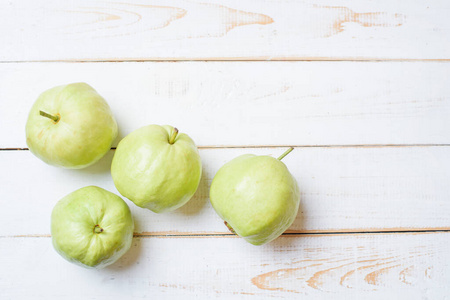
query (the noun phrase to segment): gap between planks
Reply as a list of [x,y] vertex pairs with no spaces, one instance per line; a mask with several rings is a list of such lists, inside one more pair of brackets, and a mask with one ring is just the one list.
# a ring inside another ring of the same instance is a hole
[[[335,144],[333,145],[219,145],[215,146],[213,145],[197,146],[197,148],[202,149],[225,149],[248,148],[285,148],[289,147],[300,148],[371,148],[394,147],[446,147],[450,146],[450,144],[352,144],[344,145]],[[0,148],[0,151],[29,151],[29,148],[10,147],[8,148]],[[116,150],[116,147],[112,147],[111,150]]]
[[[450,227],[438,227],[436,228],[418,229],[396,228],[380,230],[379,229],[369,230],[346,230],[328,231],[324,230],[302,231],[287,231],[280,236],[285,237],[307,236],[316,235],[356,235],[379,234],[420,234],[441,233],[450,232]],[[195,233],[185,232],[176,232],[168,231],[166,232],[148,232],[134,233],[132,237],[139,238],[190,238],[227,237],[237,238],[238,236],[232,233],[222,232],[199,232]],[[47,238],[51,237],[51,234],[32,234],[26,235],[16,235],[0,236],[0,238]]]
[[160,58],[162,59],[154,58],[127,58],[105,59],[84,59],[46,60],[0,61],[1,64],[16,63],[116,63],[139,62],[159,62],[163,63],[172,62],[246,62],[441,62],[446,63],[450,62],[450,59],[446,58],[430,59],[416,59],[412,58],[408,59],[404,58],[357,58],[351,57],[347,58],[343,57],[332,58],[326,57],[288,57],[284,58],[260,57],[235,57],[225,58],[206,57],[204,58]]

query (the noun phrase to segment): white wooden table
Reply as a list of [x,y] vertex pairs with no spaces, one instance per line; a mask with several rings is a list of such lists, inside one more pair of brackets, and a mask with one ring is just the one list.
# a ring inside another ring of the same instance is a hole
[[[86,1],[0,0],[0,299],[235,299],[450,299],[450,2],[446,0],[375,1],[289,0],[168,1],[156,0]],[[66,262],[53,249],[49,232],[50,214],[55,203],[66,194],[86,185],[97,185],[116,193],[109,171],[113,150],[97,164],[84,170],[65,170],[47,166],[26,149],[24,127],[29,109],[40,92],[53,86],[82,80],[90,84],[108,100],[120,127],[120,138],[142,126],[153,123],[174,125],[197,141],[205,171],[197,194],[187,205],[172,213],[158,215],[128,202],[137,223],[132,249],[113,266],[100,270],[87,270]],[[302,193],[301,211],[291,228],[274,242],[256,248],[228,232],[208,201],[209,186],[216,171],[227,161],[243,153],[278,155],[291,145],[296,148],[284,161],[298,180]]]

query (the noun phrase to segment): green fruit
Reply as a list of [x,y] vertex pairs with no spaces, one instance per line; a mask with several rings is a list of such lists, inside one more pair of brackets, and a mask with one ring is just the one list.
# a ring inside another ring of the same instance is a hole
[[193,196],[197,189],[200,181],[202,170],[201,161],[196,145],[188,135],[182,133],[178,134],[178,130],[170,126],[149,125],[134,131],[121,140],[117,148],[112,162],[111,171],[114,183],[118,191],[137,205],[143,208],[147,208],[158,213],[174,210],[182,206]]
[[85,83],[75,83],[67,85],[58,86],[43,92],[36,101],[31,109],[26,126],[26,139],[28,147],[33,154],[48,164],[68,168],[77,169],[86,167],[96,162],[109,151],[113,142],[117,136],[118,130],[116,122],[107,103],[92,87]]
[[292,147],[278,159],[268,156],[258,156],[250,154],[240,156],[230,161],[219,169],[212,182],[210,190],[210,200],[216,212],[226,222],[230,229],[250,243],[256,245],[260,245],[270,242],[279,236],[292,224],[296,217],[300,201],[300,196],[296,180],[291,174],[281,159],[290,152]]
[[60,255],[70,262],[89,268],[101,268],[113,263],[129,250],[132,241],[134,225],[131,213],[128,206],[119,196],[96,186],[89,186],[77,190],[66,196],[57,203],[53,210],[51,218],[51,229],[53,246]]

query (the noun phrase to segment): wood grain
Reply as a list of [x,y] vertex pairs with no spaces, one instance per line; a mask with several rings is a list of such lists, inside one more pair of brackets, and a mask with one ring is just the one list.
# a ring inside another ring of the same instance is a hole
[[[299,183],[302,201],[298,216],[288,233],[320,232],[402,231],[413,230],[450,230],[450,187],[447,182],[450,177],[450,147],[433,147],[429,147],[297,148],[283,160]],[[94,166],[81,170],[65,170],[46,165],[27,151],[0,151],[0,167],[5,172],[0,172],[0,180],[3,184],[1,192],[0,205],[5,212],[0,219],[0,236],[35,235],[45,235],[49,233],[50,214],[57,201],[70,192],[88,185],[96,185],[119,194],[115,188],[110,175],[110,167],[113,151]],[[140,236],[155,236],[229,234],[228,230],[209,204],[209,186],[217,170],[225,163],[238,155],[248,153],[277,156],[286,148],[261,148],[256,149],[236,148],[232,149],[200,149],[203,166],[203,176],[198,190],[192,201],[173,213],[156,214],[136,206],[127,200],[136,221],[136,233]]]
[[267,245],[258,247],[248,244],[239,238],[135,238],[131,250],[115,264],[103,270],[88,270],[66,262],[53,250],[50,238],[0,238],[0,287],[2,291],[2,299],[32,298],[37,299],[61,298],[70,299],[134,299],[144,297],[163,299],[233,298],[244,299],[297,299],[307,297],[314,299],[346,298],[355,299],[444,299],[450,292],[448,285],[450,270],[450,252],[449,233],[422,234],[318,235],[296,238],[282,237]]
[[142,126],[150,124],[170,124],[189,134],[199,146],[219,146],[328,145],[401,144],[450,144],[450,86],[447,79],[450,75],[450,63],[421,62],[209,62],[184,62],[180,63],[26,63],[0,64],[0,111],[4,112],[0,119],[0,148],[26,148],[24,129],[29,110],[40,93],[51,87],[72,82],[84,81],[92,85],[109,103],[118,122],[121,137]]
[[98,61],[145,60],[312,60],[435,59],[450,60],[450,21],[447,17],[450,7],[447,0],[416,0],[401,4],[386,0],[380,1],[339,1],[323,0],[318,2],[313,0],[299,1],[291,0],[283,1],[231,0],[224,3],[212,0],[192,1],[173,0],[169,1],[153,0],[144,2],[135,0],[109,1],[46,1],[42,0],[10,1],[2,0],[0,4],[0,16],[2,23],[0,30],[0,61],[94,60]]

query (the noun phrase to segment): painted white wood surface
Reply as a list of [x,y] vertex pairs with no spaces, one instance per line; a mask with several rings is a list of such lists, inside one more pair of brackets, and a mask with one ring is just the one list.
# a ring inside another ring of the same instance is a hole
[[0,238],[0,287],[3,299],[142,299],[271,299],[275,298],[288,299],[429,299],[438,300],[445,299],[450,293],[450,233],[429,233],[423,234],[308,235],[282,237],[264,246],[253,246],[238,238],[215,238],[203,237],[197,238],[171,237],[135,238],[132,249],[115,264],[102,270],[87,270],[71,264],[62,259],[53,249],[50,238]]
[[445,0],[378,1],[292,0],[229,0],[225,1],[207,0],[184,1],[178,0],[159,0],[83,1],[34,0],[16,1],[0,0],[0,46],[0,61],[58,60],[110,60],[211,59],[215,60],[238,59],[250,60],[259,59],[305,59],[309,60],[326,59],[450,59],[450,3]]
[[[302,197],[300,212],[289,232],[327,232],[443,229],[450,230],[450,184],[450,147],[388,147],[326,148],[297,148],[283,160],[299,183]],[[0,164],[2,169],[11,172],[0,172],[0,180],[3,184],[0,206],[7,212],[0,219],[0,236],[48,235],[51,211],[56,202],[70,192],[88,185],[97,185],[120,195],[115,188],[110,175],[110,167],[113,151],[98,164],[84,170],[66,170],[49,166],[39,160],[28,151],[0,151]],[[128,202],[136,221],[136,233],[147,235],[180,235],[229,233],[223,222],[215,213],[209,201],[209,187],[214,175],[223,164],[235,157],[247,153],[277,156],[283,152],[285,148],[200,149],[203,166],[203,177],[198,191],[188,204],[173,213],[157,214]]]
[[109,103],[118,122],[121,137],[142,126],[150,124],[170,124],[189,134],[199,146],[270,145],[413,144],[450,144],[450,63],[424,62],[205,62],[149,63],[17,63],[0,65],[0,111],[9,113],[2,113],[0,120],[0,148],[11,147],[26,147],[24,129],[29,110],[40,93],[53,86],[81,81],[91,84]]
[[[381,1],[212,0],[88,1],[0,0],[0,299],[217,299],[447,299],[450,294],[450,117],[450,2],[445,0]],[[118,263],[103,270],[86,270],[64,261],[52,248],[49,232],[50,214],[54,204],[67,193],[86,185],[97,185],[117,193],[109,173],[113,150],[99,163],[84,170],[64,170],[45,165],[28,151],[7,149],[25,148],[24,125],[30,108],[40,92],[55,85],[79,81],[89,82],[108,100],[119,123],[121,138],[138,127],[152,123],[176,125],[198,143],[205,171],[197,194],[186,206],[172,213],[159,215],[136,207],[127,200],[135,217],[136,229],[133,247]],[[208,189],[213,176],[223,163],[243,153],[278,155],[289,145],[299,146],[284,161],[301,185],[302,203],[299,216],[287,233],[273,242],[258,248],[230,234],[209,204]],[[111,61],[100,63],[71,63],[58,61]],[[200,60],[196,62],[170,62],[166,60]]]

